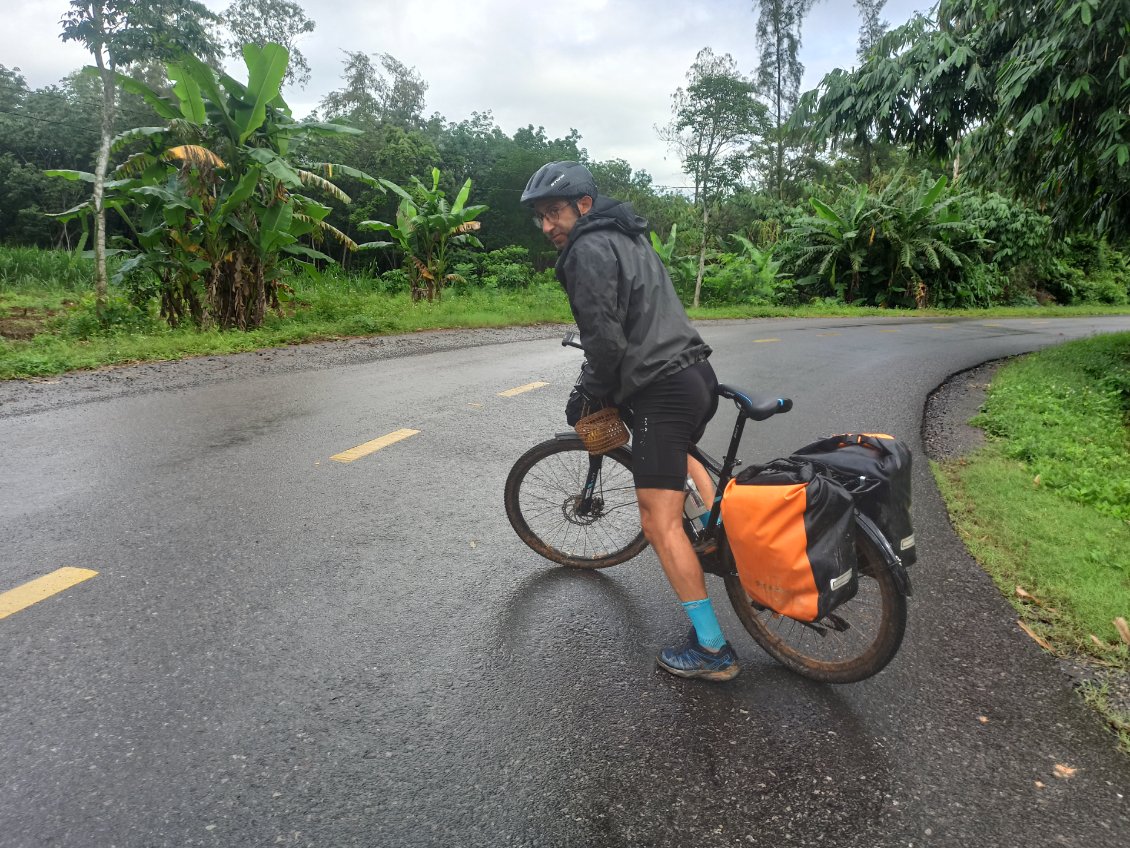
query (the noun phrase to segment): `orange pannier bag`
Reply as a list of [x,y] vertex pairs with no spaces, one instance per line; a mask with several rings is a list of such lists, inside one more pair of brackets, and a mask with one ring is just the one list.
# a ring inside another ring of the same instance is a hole
[[798,621],[817,621],[855,595],[858,586],[853,499],[850,493],[834,479],[818,472],[811,463],[789,459],[779,459],[763,465],[749,467],[727,483],[721,506],[723,525],[743,588],[754,602]]

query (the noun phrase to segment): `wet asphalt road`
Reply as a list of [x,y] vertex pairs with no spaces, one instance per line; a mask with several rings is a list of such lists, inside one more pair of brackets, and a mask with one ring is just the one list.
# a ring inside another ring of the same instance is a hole
[[[1098,332],[1130,330],[1130,318],[984,321],[856,320],[718,322],[700,325],[722,381],[793,396],[795,411],[747,428],[743,456],[769,458],[833,432],[885,430],[916,446],[915,517],[918,552],[907,639],[892,665],[870,681],[843,688],[811,684],[774,665],[741,630],[715,577],[709,587],[745,670],[727,685],[687,683],[654,671],[654,652],[687,628],[652,552],[602,573],[570,572],[541,561],[511,531],[501,506],[503,480],[514,457],[562,426],[562,406],[581,359],[555,343],[556,330],[440,334],[115,370],[32,385],[0,385],[0,592],[66,565],[94,569],[98,576],[0,621],[0,847],[53,846],[931,846],[1122,846],[1130,837],[1130,765],[1057,668],[1015,625],[1015,616],[952,533],[920,449],[925,397],[949,375],[980,363]],[[420,433],[347,465],[329,456],[401,428]],[[734,418],[724,404],[703,444],[720,455]],[[536,381],[550,385],[507,398],[497,393]]]

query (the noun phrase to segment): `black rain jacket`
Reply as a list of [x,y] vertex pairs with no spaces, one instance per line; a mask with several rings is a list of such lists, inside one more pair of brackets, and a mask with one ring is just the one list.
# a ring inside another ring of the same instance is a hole
[[629,203],[598,197],[591,211],[579,219],[556,263],[555,275],[566,291],[587,357],[580,383],[582,390],[592,397],[619,404],[641,388],[703,360],[712,353],[690,321],[661,260],[649,241],[647,220],[637,215]]

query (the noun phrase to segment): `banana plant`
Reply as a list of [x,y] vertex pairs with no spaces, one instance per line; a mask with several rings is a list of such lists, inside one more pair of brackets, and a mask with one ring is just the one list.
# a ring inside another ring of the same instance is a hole
[[449,257],[448,252],[452,246],[465,245],[482,248],[482,243],[472,234],[480,229],[480,222],[473,220],[489,207],[482,205],[466,206],[473,182],[467,179],[452,204],[447,202],[445,193],[439,188],[440,170],[433,167],[431,188],[427,187],[418,177],[412,177],[411,191],[387,180],[379,180],[384,187],[400,198],[394,222],[364,221],[359,226],[364,229],[387,234],[390,240],[362,243],[358,248],[366,250],[396,250],[401,253],[410,282],[412,300],[439,300],[446,284],[463,280],[456,274],[448,273]]
[[[860,290],[861,273],[875,237],[877,226],[880,220],[866,186],[857,186],[853,192],[845,187],[833,206],[815,197],[809,198],[814,213],[800,218],[791,231],[801,245],[797,252],[798,263],[803,270],[814,270],[816,276],[827,280],[837,298],[850,303]],[[844,273],[849,275],[846,284],[843,278]]]
[[958,205],[965,195],[947,189],[947,179],[944,175],[934,179],[923,172],[915,183],[903,179],[901,170],[881,194],[880,203],[886,214],[881,229],[887,246],[887,281],[883,303],[904,306],[925,306],[931,285],[942,285],[948,280],[947,268],[955,270],[958,277],[965,262],[989,242],[974,233],[971,225],[961,218]]
[[[328,237],[355,251],[358,245],[325,220],[332,208],[308,196],[314,191],[346,205],[351,199],[332,182],[334,173],[350,176],[383,190],[375,178],[342,164],[318,163],[300,167],[286,157],[292,142],[306,135],[359,133],[346,125],[295,121],[279,92],[289,57],[284,47],[246,45],[243,54],[249,77],[246,85],[190,56],[168,67],[173,96],[166,97],[127,77],[118,77],[122,87],[144,98],[166,124],[129,130],[114,140],[115,151],[141,142],[144,146],[115,168],[108,183],[108,204],[117,208],[133,234],[128,248],[136,254],[120,266],[119,277],[147,269],[161,281],[161,312],[172,325],[186,320],[228,328],[249,329],[260,325],[270,308],[278,308],[283,279],[295,263],[333,260],[317,248]],[[86,215],[86,210],[78,206],[63,216]],[[55,172],[61,177],[85,179],[83,175]]]

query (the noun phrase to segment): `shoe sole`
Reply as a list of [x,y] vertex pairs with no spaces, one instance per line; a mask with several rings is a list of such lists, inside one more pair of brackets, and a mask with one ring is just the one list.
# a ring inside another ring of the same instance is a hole
[[740,668],[736,663],[726,669],[715,671],[689,671],[675,668],[667,665],[657,660],[658,667],[675,676],[686,679],[700,679],[717,682],[726,681],[734,678],[740,672]]

